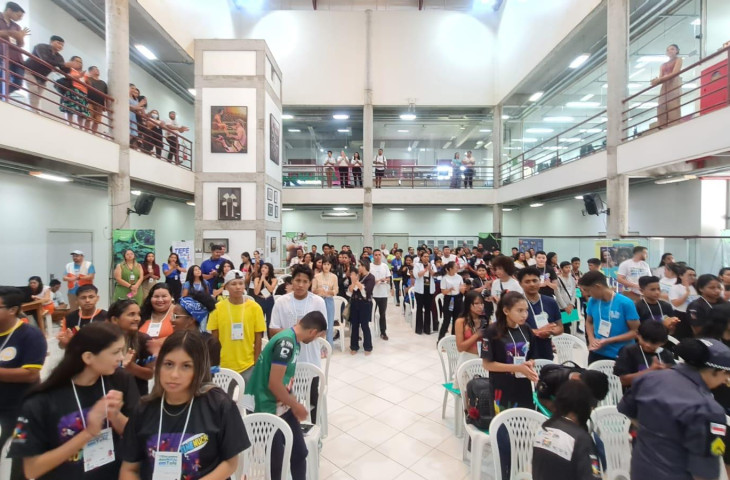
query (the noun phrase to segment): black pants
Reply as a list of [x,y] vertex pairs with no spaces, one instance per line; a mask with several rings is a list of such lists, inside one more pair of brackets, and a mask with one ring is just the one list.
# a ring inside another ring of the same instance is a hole
[[178,154],[178,141],[176,137],[172,136],[168,136],[167,141],[169,145],[169,152],[167,158],[170,163],[174,158],[175,163],[179,163]]
[[[1,89],[6,96],[22,88],[25,70],[22,65],[18,65],[9,60],[9,68],[10,72],[8,85],[5,81],[2,81]],[[4,79],[4,72],[0,70],[0,79]],[[0,53],[4,50],[0,47]],[[7,49],[5,51],[7,54]]]
[[591,351],[588,356],[588,362],[589,364],[600,360],[611,360],[615,361],[617,359],[615,358],[614,358],[599,354]]
[[362,187],[363,185],[362,174],[362,168],[360,167],[353,167],[352,169],[353,185],[355,187]]
[[[300,423],[290,410],[280,417],[290,426],[292,433],[292,446],[290,466],[291,476],[293,480],[306,480],[306,460],[308,452],[301,428]],[[288,480],[281,478],[284,449],[284,436],[278,431],[274,436],[271,448],[271,476],[272,480]]]
[[[443,313],[443,320],[439,332],[439,340],[445,336],[448,331],[450,324],[451,326],[451,334],[454,335],[455,331],[455,320],[460,315],[462,307],[462,295],[446,295],[444,298],[444,304],[442,309]],[[453,307],[451,304],[453,300]]]
[[[7,440],[12,436],[15,427],[17,423],[17,411],[9,414],[0,414],[0,428],[3,430],[0,433],[0,448],[2,448]],[[24,480],[25,478],[22,471],[22,459],[4,459],[4,461],[12,461],[10,478],[2,480]]]
[[311,417],[311,423],[316,424],[317,409],[317,405],[319,397],[319,391],[318,393],[320,379],[317,377],[313,377],[310,389],[310,403],[312,407],[310,411]]
[[[430,292],[421,294],[415,292],[416,302],[416,314],[415,331],[418,335],[422,333],[431,334],[432,313],[433,296]],[[434,318],[433,320],[434,324],[434,330],[438,329],[438,319]]]
[[339,176],[340,182],[340,187],[343,188],[349,186],[349,167],[338,167]]
[[400,303],[401,292],[402,286],[402,280],[399,278],[394,278],[392,279],[395,292],[395,298],[397,307]]
[[370,352],[373,348],[372,343],[372,338],[369,323],[371,319],[372,311],[372,303],[368,301],[356,300],[351,301],[350,311],[351,335],[350,347],[352,351],[359,351],[359,331],[362,327],[363,335],[363,347],[366,352]]
[[379,319],[379,323],[381,335],[384,335],[386,332],[386,328],[387,324],[386,319],[386,312],[388,300],[387,296],[382,298],[373,298],[375,305],[380,315]]
[[474,167],[466,167],[464,173],[464,188],[473,188]]

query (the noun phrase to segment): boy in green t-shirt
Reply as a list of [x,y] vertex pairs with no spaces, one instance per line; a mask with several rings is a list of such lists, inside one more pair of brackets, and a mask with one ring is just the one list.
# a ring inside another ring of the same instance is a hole
[[[323,314],[317,310],[307,314],[292,328],[281,331],[272,338],[262,351],[256,364],[250,381],[246,383],[245,394],[253,396],[255,403],[254,411],[278,415],[290,426],[293,436],[291,458],[291,474],[293,480],[305,480],[307,450],[300,424],[308,416],[308,408],[297,401],[290,391],[296,368],[296,363],[301,343],[308,344],[323,336],[327,329],[327,322]],[[281,478],[281,469],[283,460],[284,438],[279,431],[273,439],[271,459],[271,478],[277,480]]]

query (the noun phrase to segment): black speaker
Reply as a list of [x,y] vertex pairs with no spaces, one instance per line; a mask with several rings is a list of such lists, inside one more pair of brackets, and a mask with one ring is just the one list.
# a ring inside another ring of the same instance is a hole
[[147,194],[143,193],[138,196],[135,202],[134,209],[134,213],[137,213],[139,215],[148,215],[152,208],[155,198],[154,196]]
[[587,194],[583,196],[585,212],[590,215],[599,215],[600,207],[602,203],[600,197],[596,194]]

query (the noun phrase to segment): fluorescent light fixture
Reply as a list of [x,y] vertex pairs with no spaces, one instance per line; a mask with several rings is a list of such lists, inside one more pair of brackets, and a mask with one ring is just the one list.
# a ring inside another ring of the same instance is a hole
[[581,128],[580,133],[592,133],[590,134],[596,133],[600,133],[604,130],[596,128],[591,128],[589,129],[582,129]]
[[506,120],[510,119],[510,116],[508,115],[502,115],[502,117],[500,117],[504,120]]
[[559,140],[560,142],[571,143],[577,143],[581,141],[581,139],[579,138],[560,138]]
[[287,207],[282,207],[281,210],[284,211],[292,211],[295,209]]
[[522,147],[503,147],[503,150],[522,150]]
[[544,94],[544,92],[542,91],[538,91],[531,95],[528,100],[531,102],[535,102],[539,100]]
[[601,107],[601,106],[600,102],[578,101],[580,102],[570,102],[566,103],[566,107],[571,108],[597,108]]
[[141,193],[141,191],[139,190],[132,190],[130,191],[131,195],[139,196]]
[[594,94],[585,94],[580,100],[581,102],[585,102],[593,98],[594,96]]
[[447,211],[460,211],[463,209],[459,208],[446,208]]
[[334,114],[333,117],[333,119],[338,120],[347,120],[350,118],[349,115],[345,114]]
[[155,54],[145,46],[141,44],[136,44],[135,47],[143,56],[149,60],[156,60],[157,58]]
[[608,84],[606,84],[608,83],[604,84],[603,83],[602,88],[608,88]]
[[529,128],[524,131],[527,133],[535,134],[546,133],[550,133],[554,132],[554,129],[548,128]]
[[407,151],[410,152],[412,151],[412,147],[410,146],[408,146]]
[[520,140],[524,143],[535,143],[539,140],[536,138],[523,138]]
[[73,181],[69,178],[61,176],[49,174],[38,171],[30,171],[29,174],[38,178],[51,181],[60,182],[70,182]]
[[190,206],[195,206],[195,202],[191,201],[187,201],[186,204]]
[[479,132],[482,133],[489,133],[493,130],[489,129],[480,129]]
[[569,68],[573,69],[577,69],[578,68],[586,62],[590,56],[590,54],[582,54],[577,57],[570,63]]
[[294,116],[290,114],[283,114],[281,118],[283,119],[281,120],[290,120],[294,118]]
[[696,26],[700,26],[701,24],[701,19],[699,18],[697,18],[691,22],[691,25]]
[[698,177],[695,175],[688,174],[657,180],[653,183],[662,185],[665,184],[677,183],[689,180],[693,180]]
[[402,208],[391,208],[388,210],[395,211],[403,211],[406,209]]
[[481,141],[477,141],[476,144],[477,146],[480,145],[484,144],[484,141],[480,140]]
[[289,130],[288,128],[288,132],[293,133],[300,133],[301,131],[300,129],[290,128]]
[[638,63],[663,63],[669,60],[669,57],[665,55],[650,55],[646,56],[643,56],[638,59]]
[[576,200],[583,200],[583,196],[582,195],[579,195],[574,197]]
[[544,149],[549,150],[565,150],[569,147],[561,146],[546,146],[548,147],[543,147]]
[[333,210],[336,211],[347,211],[348,209],[348,207],[334,207]]
[[403,120],[409,121],[412,120],[414,120],[418,117],[413,113],[403,113],[405,114],[400,114],[400,119]]
[[189,88],[188,91],[192,96],[196,96],[196,89],[194,88]]
[[569,123],[574,122],[574,118],[569,116],[551,116],[549,117],[545,117],[544,116],[543,121],[547,123]]
[[636,71],[628,77],[631,79],[632,79],[640,74],[645,70],[644,68],[640,68],[640,69]]
[[502,212],[509,212],[513,210],[512,208],[502,208]]
[[449,141],[443,145],[442,149],[447,149],[453,144],[451,143],[453,142]]
[[537,202],[535,203],[530,204],[531,209],[532,208],[536,208],[541,207],[545,204]]
[[396,131],[399,133],[409,133],[409,130],[405,129],[400,129]]
[[348,133],[350,132],[349,128],[345,128],[343,129],[338,129],[337,131],[340,133]]

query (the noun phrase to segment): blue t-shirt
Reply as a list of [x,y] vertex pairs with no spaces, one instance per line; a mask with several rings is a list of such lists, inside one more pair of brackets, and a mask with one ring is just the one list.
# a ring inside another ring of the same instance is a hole
[[[639,316],[633,301],[624,295],[618,294],[614,294],[613,301],[607,301],[597,300],[593,298],[589,299],[586,311],[588,315],[592,317],[594,334],[597,339],[609,338],[624,334],[630,331],[627,321],[639,321]],[[622,347],[634,343],[634,341],[610,343],[595,352],[601,355],[612,358],[617,358],[619,352]],[[609,321],[611,325],[610,329],[610,333],[607,337],[599,335],[599,332],[601,320]]]
[[392,275],[393,279],[400,279],[401,277],[399,273],[399,270],[402,266],[402,259],[394,258],[393,258],[391,262],[392,270]]
[[[528,315],[527,324],[533,329],[538,329],[537,324],[533,315],[539,315],[544,311],[548,316],[548,323],[561,322],[562,320],[560,310],[556,300],[552,297],[541,295],[540,301],[533,303],[528,300]],[[539,338],[535,336],[534,341],[535,343],[534,358],[540,359],[553,360],[552,342],[549,338],[545,339]]]
[[[166,275],[166,280],[178,282],[180,281],[180,271],[176,269],[169,275],[170,276]],[[169,270],[170,268],[168,264],[167,263],[163,263],[163,272]]]
[[[222,257],[217,260],[208,259],[203,262],[200,267],[203,274],[209,274],[214,271],[217,273],[219,270],[220,266],[226,259]],[[208,280],[207,279],[208,287],[211,292],[216,288],[215,283],[217,280],[217,276],[215,276]]]
[[[74,271],[74,275],[78,276],[79,275],[81,270],[81,266],[80,264],[76,264],[74,263],[73,267]],[[68,294],[69,293],[72,294],[76,293],[79,287],[78,281],[76,281],[73,288],[69,290]],[[86,274],[95,274],[95,269],[93,265],[94,264],[90,264],[88,270]]]

